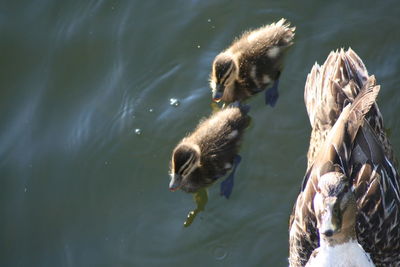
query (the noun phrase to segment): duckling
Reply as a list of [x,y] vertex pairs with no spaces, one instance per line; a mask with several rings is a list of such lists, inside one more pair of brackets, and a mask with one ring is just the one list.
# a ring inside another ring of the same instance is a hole
[[313,202],[319,235],[319,239],[320,247],[314,250],[311,255],[306,267],[350,266],[359,267],[371,267],[375,266],[369,256],[358,242],[356,235],[356,221],[357,209],[355,196],[351,189],[350,179],[340,172],[329,172],[320,177]]
[[217,55],[212,64],[212,71],[210,75],[210,86],[212,90],[212,97],[215,102],[219,102],[221,100],[226,103],[244,100],[257,93],[262,91],[271,86],[272,86],[266,93],[265,103],[275,107],[278,96],[278,85],[279,79],[282,69],[284,55],[287,50],[293,43],[295,27],[290,28],[290,23],[285,21],[287,20],[283,18],[275,23],[261,27],[255,30],[246,32],[239,38],[234,41],[229,48]]
[[198,125],[194,132],[183,138],[173,151],[170,167],[170,171],[171,179],[169,185],[171,192],[180,189],[189,193],[193,193],[212,184],[219,178],[226,175],[231,170],[231,175],[221,185],[221,194],[228,198],[231,192],[233,184],[233,176],[237,165],[240,161],[240,156],[238,156],[238,152],[245,128],[249,125],[250,118],[247,114],[248,108],[244,106],[230,106],[213,114]]

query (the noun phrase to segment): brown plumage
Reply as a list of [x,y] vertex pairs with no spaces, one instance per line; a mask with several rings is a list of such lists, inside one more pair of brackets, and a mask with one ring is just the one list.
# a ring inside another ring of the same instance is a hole
[[[307,169],[312,165],[320,145],[324,142],[327,135],[339,116],[343,108],[345,103],[353,101],[362,86],[369,77],[368,72],[363,62],[359,57],[351,48],[347,51],[331,52],[322,66],[315,64],[307,77],[304,94],[304,99],[312,130],[309,148],[307,156],[308,160]],[[395,158],[393,150],[384,130],[383,119],[378,106],[375,102],[365,118],[374,131],[382,145],[385,152],[390,161],[396,164],[397,160]]]
[[286,19],[282,19],[277,22],[270,24],[252,31],[245,32],[242,36],[234,41],[230,47],[216,56],[212,65],[212,71],[210,77],[210,86],[212,90],[213,98],[216,101],[221,100],[226,103],[244,100],[253,95],[271,86],[278,79],[282,69],[283,57],[288,47],[292,45],[294,36],[295,27],[290,28],[290,23],[286,23]]
[[373,102],[370,109],[360,123],[358,119],[363,112],[350,112],[348,104],[359,98],[361,88],[376,88],[376,82],[374,77],[369,75],[362,61],[355,52],[350,49],[347,51],[331,52],[323,66],[315,65],[308,76],[305,88],[305,101],[312,129],[308,154],[308,165],[300,193],[294,206],[290,221],[290,255],[289,260],[291,266],[304,266],[308,260],[313,250],[318,247],[318,233],[313,202],[316,191],[316,186],[321,176],[330,171],[340,172],[348,177],[357,202],[358,214],[356,218],[356,227],[357,239],[365,251],[369,253],[376,266],[400,266],[400,229],[398,225],[400,221],[400,179],[398,174],[392,149],[383,128],[383,121],[377,104]]
[[170,175],[171,173],[170,189],[173,190],[181,189],[187,192],[195,192],[201,188],[211,185],[217,179],[223,176],[232,169],[234,159],[238,152],[239,146],[245,129],[249,124],[250,118],[245,107],[228,107],[215,113],[200,123],[195,130],[181,141],[174,150],[172,155]]

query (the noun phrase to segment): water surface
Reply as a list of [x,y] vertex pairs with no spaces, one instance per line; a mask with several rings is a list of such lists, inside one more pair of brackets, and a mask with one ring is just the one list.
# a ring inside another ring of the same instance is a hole
[[[315,61],[322,63],[330,51],[342,47],[353,47],[382,86],[379,103],[386,125],[392,132],[392,142],[397,153],[400,149],[400,120],[398,115],[400,100],[400,34],[400,5],[398,1],[237,1],[114,1],[11,1],[0,3],[0,86],[0,266],[286,266],[288,253],[288,219],[306,167],[306,154],[310,129],[303,101],[303,92],[306,76]],[[234,191],[229,200],[219,197],[218,186],[211,187],[206,208],[189,228],[182,227],[185,216],[195,206],[190,194],[168,192],[168,168],[171,151],[179,140],[195,127],[199,120],[210,113],[210,94],[207,83],[212,59],[244,30],[275,21],[284,16],[297,26],[296,43],[287,55],[285,69],[281,77],[279,102],[274,109],[264,106],[262,95],[251,100],[253,123],[247,132],[241,150],[242,162],[238,169]],[[179,106],[170,106],[171,97],[179,100]]]

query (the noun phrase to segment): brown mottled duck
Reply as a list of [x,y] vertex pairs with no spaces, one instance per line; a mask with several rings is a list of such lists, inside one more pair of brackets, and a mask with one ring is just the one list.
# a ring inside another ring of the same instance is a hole
[[311,254],[320,244],[316,209],[314,201],[318,189],[317,185],[325,175],[331,172],[338,172],[347,177],[349,187],[355,198],[357,210],[355,229],[357,241],[370,256],[375,266],[400,266],[400,179],[398,174],[396,161],[392,148],[384,130],[383,119],[376,102],[372,103],[368,112],[364,114],[360,124],[355,118],[364,112],[355,112],[346,120],[342,120],[349,104],[354,103],[365,88],[377,88],[375,78],[369,75],[367,70],[361,59],[353,50],[331,52],[322,66],[315,64],[307,78],[304,96],[306,106],[312,129],[308,154],[308,168],[290,219],[289,260],[291,266],[304,266],[310,258]]

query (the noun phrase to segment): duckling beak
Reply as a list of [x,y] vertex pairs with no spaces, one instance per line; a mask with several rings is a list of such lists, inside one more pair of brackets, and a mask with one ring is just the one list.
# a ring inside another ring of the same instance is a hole
[[214,101],[218,103],[221,99],[222,98],[224,89],[223,85],[219,84],[217,84],[215,90],[213,90],[212,95],[213,102]]
[[181,176],[176,174],[173,174],[171,180],[169,184],[169,190],[173,192],[179,189],[180,187]]

